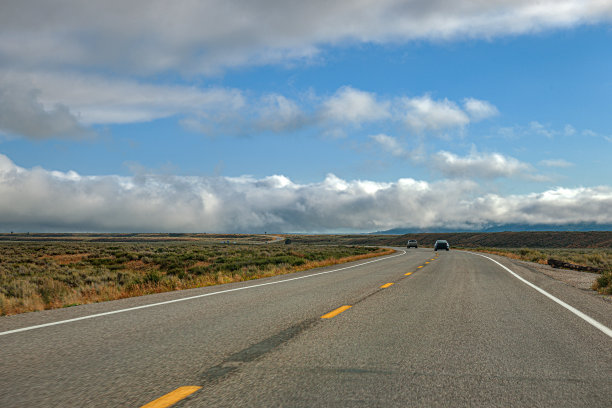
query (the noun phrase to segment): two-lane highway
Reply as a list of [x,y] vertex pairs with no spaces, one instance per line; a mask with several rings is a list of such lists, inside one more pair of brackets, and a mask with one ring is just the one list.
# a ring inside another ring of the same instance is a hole
[[[232,406],[349,406],[474,405],[497,406],[609,406],[609,391],[612,387],[612,337],[525,284],[495,263],[476,254],[454,251],[437,254],[430,249],[412,249],[393,256],[261,280],[17,316],[0,318],[0,407],[78,407],[141,406],[179,389],[186,395],[175,407]],[[608,328],[612,326],[612,305],[502,260],[511,269],[586,313]],[[95,317],[21,331],[37,325],[91,316]]]

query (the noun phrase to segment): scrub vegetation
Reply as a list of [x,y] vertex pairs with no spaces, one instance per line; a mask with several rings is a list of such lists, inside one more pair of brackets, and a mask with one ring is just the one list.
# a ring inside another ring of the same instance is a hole
[[255,279],[388,254],[394,250],[358,246],[338,246],[286,245],[282,243],[266,244],[186,242],[167,241],[163,242],[110,242],[74,241],[52,242],[37,241],[33,242],[0,242],[0,315],[5,315],[123,298],[161,292]]
[[593,285],[593,289],[603,294],[612,295],[612,249],[605,248],[563,249],[537,248],[520,248],[516,249],[508,248],[485,248],[481,247],[474,249],[477,251],[495,254],[526,261],[547,264],[549,258],[578,265],[594,267],[601,271],[601,276],[597,279]]

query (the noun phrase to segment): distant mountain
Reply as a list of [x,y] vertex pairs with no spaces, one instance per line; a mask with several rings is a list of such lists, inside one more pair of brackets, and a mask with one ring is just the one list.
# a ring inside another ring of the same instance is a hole
[[396,228],[388,230],[370,233],[377,235],[401,235],[408,234],[431,233],[469,232],[517,232],[540,231],[578,231],[582,232],[591,231],[612,231],[612,224],[577,223],[573,224],[555,225],[551,224],[502,224],[479,229],[434,228],[426,228],[422,229],[416,228]]

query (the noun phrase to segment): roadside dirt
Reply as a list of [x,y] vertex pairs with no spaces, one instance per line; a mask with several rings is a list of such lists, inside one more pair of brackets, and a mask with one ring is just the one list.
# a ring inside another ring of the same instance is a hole
[[608,295],[602,295],[591,288],[594,282],[600,275],[596,273],[577,271],[565,269],[554,268],[548,265],[513,259],[514,262],[525,266],[532,270],[546,275],[552,278],[563,282],[568,285],[587,291],[596,296],[601,297],[610,302],[612,302],[612,296]]

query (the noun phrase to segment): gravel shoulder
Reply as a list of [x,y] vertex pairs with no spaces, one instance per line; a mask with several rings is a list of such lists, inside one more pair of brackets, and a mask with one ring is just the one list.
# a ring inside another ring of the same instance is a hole
[[566,269],[554,268],[549,265],[545,265],[537,263],[513,259],[511,260],[514,262],[528,268],[536,273],[540,273],[574,287],[585,291],[594,296],[603,298],[607,301],[612,302],[612,296],[608,295],[603,295],[592,289],[592,286],[595,281],[600,275],[597,273],[586,272],[570,270]]

